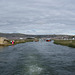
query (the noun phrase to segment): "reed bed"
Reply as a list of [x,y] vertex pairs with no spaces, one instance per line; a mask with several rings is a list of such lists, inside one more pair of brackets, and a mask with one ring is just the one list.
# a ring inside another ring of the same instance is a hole
[[66,46],[75,48],[75,40],[54,40],[54,44],[57,44]]

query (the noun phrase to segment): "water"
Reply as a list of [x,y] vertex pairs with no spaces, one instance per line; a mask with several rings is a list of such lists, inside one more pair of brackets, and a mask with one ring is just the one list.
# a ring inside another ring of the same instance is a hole
[[43,42],[32,42],[20,44],[18,44],[14,46],[4,47],[5,48],[1,47],[0,50],[0,75],[75,75],[75,48],[72,48],[64,46],[56,45],[51,42],[45,42],[41,41]]

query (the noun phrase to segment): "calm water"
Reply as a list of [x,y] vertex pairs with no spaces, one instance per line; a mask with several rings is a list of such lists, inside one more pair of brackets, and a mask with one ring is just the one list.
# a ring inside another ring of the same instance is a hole
[[14,46],[4,47],[5,48],[1,47],[0,50],[0,75],[75,75],[75,48],[72,48],[64,46],[56,45],[51,42],[29,42],[31,43],[27,43],[19,44]]

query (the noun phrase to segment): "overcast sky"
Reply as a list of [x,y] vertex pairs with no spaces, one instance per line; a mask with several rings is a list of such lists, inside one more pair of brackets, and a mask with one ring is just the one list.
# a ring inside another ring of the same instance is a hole
[[75,0],[0,0],[0,32],[9,33],[17,33],[32,34],[70,34],[75,35]]

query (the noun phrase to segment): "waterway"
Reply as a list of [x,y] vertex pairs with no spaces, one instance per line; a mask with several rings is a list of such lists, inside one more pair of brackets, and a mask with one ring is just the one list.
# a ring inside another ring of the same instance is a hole
[[18,44],[14,46],[2,47],[0,49],[0,75],[75,75],[75,48],[65,47],[67,46],[56,45],[51,42],[27,42],[29,43]]

